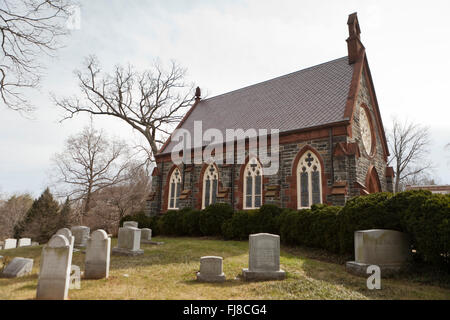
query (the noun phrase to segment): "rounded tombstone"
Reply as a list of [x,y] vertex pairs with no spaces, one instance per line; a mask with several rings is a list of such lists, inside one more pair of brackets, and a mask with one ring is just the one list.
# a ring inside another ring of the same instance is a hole
[[55,235],[49,240],[48,245],[51,248],[58,248],[62,247],[69,246],[69,240],[63,235]]
[[62,235],[66,237],[69,240],[72,235],[72,233],[70,229],[66,228],[63,228],[59,229],[56,233],[56,235]]
[[92,241],[97,241],[106,240],[108,237],[107,233],[103,230],[101,229],[99,229],[92,232],[90,237]]

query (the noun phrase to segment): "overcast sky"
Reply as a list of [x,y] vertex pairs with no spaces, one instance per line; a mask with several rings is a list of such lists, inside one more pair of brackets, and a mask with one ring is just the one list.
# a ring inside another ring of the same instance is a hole
[[[130,63],[141,69],[149,68],[156,57],[167,63],[172,58],[188,69],[188,80],[197,83],[210,97],[347,55],[346,39],[348,35],[346,22],[348,14],[357,11],[362,33],[361,37],[366,50],[384,123],[387,130],[393,114],[429,126],[433,143],[430,157],[436,165],[435,175],[439,183],[450,184],[450,150],[445,152],[444,145],[450,142],[450,104],[448,98],[450,87],[450,18],[450,1],[312,1],[271,1],[255,0],[209,1],[81,0],[81,29],[73,31],[65,41],[66,47],[59,51],[56,59],[45,59],[47,70],[40,91],[33,94],[32,99],[37,109],[34,120],[23,118],[18,113],[0,108],[0,193],[29,192],[38,197],[48,183],[50,157],[62,149],[65,140],[69,135],[79,132],[90,120],[84,115],[59,124],[62,113],[51,103],[49,91],[59,95],[70,95],[78,93],[77,83],[73,75],[73,69],[81,67],[84,56],[96,54],[104,68],[110,70],[116,64]],[[104,128],[107,133],[132,141],[139,139],[138,135],[115,119],[95,120],[95,126]]]

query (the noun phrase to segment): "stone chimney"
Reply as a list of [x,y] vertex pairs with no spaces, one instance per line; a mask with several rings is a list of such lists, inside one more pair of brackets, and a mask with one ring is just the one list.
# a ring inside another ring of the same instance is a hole
[[361,33],[359,24],[356,12],[349,15],[348,22],[347,22],[349,30],[349,36],[347,40],[348,52],[348,56],[349,64],[355,63],[358,59],[364,46],[361,42],[360,37],[360,33]]
[[201,100],[201,91],[200,87],[197,87],[195,91],[195,100],[197,101]]

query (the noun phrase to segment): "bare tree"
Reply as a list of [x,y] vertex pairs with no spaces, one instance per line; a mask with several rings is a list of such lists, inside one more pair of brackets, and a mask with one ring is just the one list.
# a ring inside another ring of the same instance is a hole
[[145,209],[145,205],[151,189],[151,180],[144,169],[139,166],[131,166],[127,173],[128,179],[119,185],[111,186],[100,191],[95,194],[92,199],[93,204],[89,215],[84,221],[85,224],[94,228],[102,228],[112,233],[116,232],[119,225],[120,219],[126,215],[130,215],[134,213],[139,212]]
[[143,135],[148,143],[146,149],[148,153],[148,159],[151,160],[169,135],[169,130],[173,125],[181,120],[185,109],[194,101],[193,86],[184,83],[185,71],[173,61],[168,70],[164,70],[159,63],[155,63],[153,70],[148,70],[141,72],[134,71],[132,66],[116,66],[112,74],[103,73],[97,59],[92,55],[85,60],[85,69],[81,71],[75,71],[82,92],[81,96],[58,98],[53,95],[55,104],[65,110],[66,116],[63,120],[71,118],[76,114],[84,112],[93,115],[104,115],[119,118]]
[[64,151],[55,155],[52,160],[55,169],[54,174],[57,182],[66,186],[67,188],[60,196],[64,195],[70,197],[73,201],[81,200],[83,204],[82,213],[84,216],[88,213],[91,206],[91,200],[94,193],[106,188],[119,184],[128,178],[126,171],[130,164],[131,158],[128,147],[126,143],[117,139],[109,141],[105,134],[101,131],[96,130],[91,126],[86,128],[80,133],[67,139]]
[[411,180],[414,181],[414,176],[423,176],[426,172],[432,168],[432,163],[429,157],[429,152],[428,148],[430,144],[429,131],[428,127],[425,127],[407,120],[400,122],[397,118],[393,118],[392,123],[392,128],[388,135],[389,146],[392,154],[388,164],[393,164],[395,175],[395,179],[394,192],[400,192],[403,181]]
[[74,1],[70,0],[0,0],[0,20],[1,44],[0,81],[0,95],[3,102],[8,108],[19,111],[28,112],[34,109],[23,94],[23,89],[34,88],[39,84],[43,69],[39,58],[43,55],[50,55],[61,46],[59,41],[60,37],[67,34],[68,30],[65,25],[73,7]]
[[20,194],[11,196],[8,200],[0,202],[0,239],[8,238],[9,237],[13,237],[14,232],[14,228],[24,217],[32,205],[33,201],[32,197],[28,194]]

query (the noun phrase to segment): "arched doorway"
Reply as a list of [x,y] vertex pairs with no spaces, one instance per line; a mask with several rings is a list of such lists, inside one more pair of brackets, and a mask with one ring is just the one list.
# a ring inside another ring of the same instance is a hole
[[380,182],[378,174],[374,166],[372,165],[371,165],[368,171],[366,178],[366,188],[369,193],[373,193],[380,192],[382,191]]

